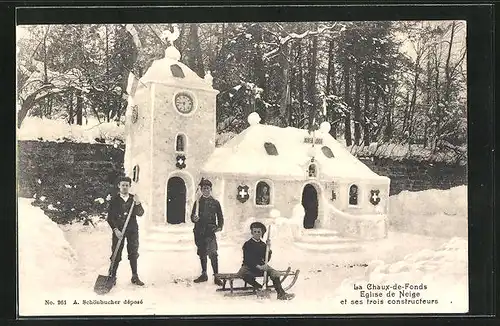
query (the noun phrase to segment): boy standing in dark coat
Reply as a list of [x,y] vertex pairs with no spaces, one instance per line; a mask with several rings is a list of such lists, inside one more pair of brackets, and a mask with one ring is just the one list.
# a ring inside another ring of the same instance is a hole
[[289,300],[293,298],[294,294],[286,293],[282,287],[280,279],[280,273],[274,269],[265,262],[266,248],[269,248],[268,260],[270,260],[272,252],[270,248],[271,243],[269,238],[265,244],[261,239],[266,232],[266,228],[261,222],[255,222],[250,225],[250,229],[252,234],[252,238],[245,242],[243,246],[243,263],[238,273],[247,283],[257,289],[261,289],[262,285],[255,281],[255,277],[259,276],[263,276],[265,270],[272,281],[275,289],[277,292],[277,298],[280,300]]
[[222,281],[215,275],[218,274],[218,261],[216,233],[222,231],[224,221],[221,206],[218,200],[214,199],[211,195],[212,183],[208,180],[202,178],[200,184],[202,195],[192,208],[191,219],[194,224],[194,238],[197,249],[197,253],[200,258],[202,272],[200,276],[193,281],[196,283],[205,282],[208,280],[207,271],[207,255],[210,259],[214,275],[214,283],[218,285],[222,285]]
[[[131,179],[128,177],[121,177],[118,182],[119,193],[113,196],[109,203],[107,221],[113,231],[112,238],[112,255],[120,238],[126,237],[127,243],[127,247],[128,257],[132,272],[131,283],[141,286],[145,284],[139,279],[137,271],[137,260],[139,256],[138,251],[139,241],[138,226],[136,216],[143,216],[144,210],[137,195],[133,195],[128,192],[131,185]],[[111,275],[116,281],[116,273],[120,262],[125,241],[122,241],[119,248],[114,266]],[[134,207],[126,230],[122,230],[132,205],[134,205]]]

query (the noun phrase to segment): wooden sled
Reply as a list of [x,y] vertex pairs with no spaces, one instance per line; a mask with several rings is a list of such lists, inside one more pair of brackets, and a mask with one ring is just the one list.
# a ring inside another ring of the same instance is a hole
[[[229,296],[240,296],[257,294],[257,291],[253,287],[248,285],[237,273],[220,273],[216,275],[223,283],[221,287],[215,291],[221,292],[225,292]],[[300,270],[292,271],[290,266],[288,269],[283,271],[278,271],[282,275],[280,279],[283,289],[286,291],[292,288],[296,282],[300,272]],[[268,283],[272,281],[268,278],[266,284],[263,284],[263,288],[272,289],[275,287],[271,284]],[[234,281],[238,279],[243,281],[244,285],[236,287],[234,285]],[[284,282],[289,276],[294,276],[289,284],[285,285]],[[263,278],[263,276],[259,276],[255,279]]]

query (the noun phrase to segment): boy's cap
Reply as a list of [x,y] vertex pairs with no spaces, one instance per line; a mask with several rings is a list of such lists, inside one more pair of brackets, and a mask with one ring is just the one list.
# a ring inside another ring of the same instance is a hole
[[261,229],[263,234],[266,232],[266,228],[264,224],[260,222],[253,222],[252,224],[251,222],[250,229],[259,228]]
[[212,187],[212,183],[207,179],[202,178],[199,184],[200,187],[207,186]]
[[120,182],[129,182],[131,184],[132,181],[130,177],[124,176],[122,176],[118,178],[118,183],[117,181],[118,185]]

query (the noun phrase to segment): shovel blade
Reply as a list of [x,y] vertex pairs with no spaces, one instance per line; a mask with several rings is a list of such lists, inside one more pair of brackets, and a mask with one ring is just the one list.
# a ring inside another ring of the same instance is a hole
[[98,277],[95,283],[94,290],[96,293],[102,295],[107,293],[112,289],[115,284],[115,277],[110,276],[106,275],[98,275]]

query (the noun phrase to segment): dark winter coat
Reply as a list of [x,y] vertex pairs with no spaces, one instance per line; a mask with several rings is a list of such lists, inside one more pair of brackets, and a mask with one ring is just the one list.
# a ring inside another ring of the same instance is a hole
[[[224,220],[221,207],[219,201],[210,196],[206,198],[202,196],[198,201],[197,205],[193,205],[191,216],[191,220],[193,221],[194,225],[194,233],[199,235],[210,236],[214,234],[216,229],[218,228],[222,229],[224,224]],[[193,217],[198,214],[198,204],[199,206],[199,220],[196,222],[194,222]]]
[[[260,240],[256,241],[252,238],[244,243],[243,248],[243,264],[241,265],[248,267],[253,273],[257,273],[260,271],[255,267],[258,265],[262,265],[265,263],[266,243]],[[268,261],[270,261],[272,252],[273,251],[269,250]]]
[[[117,228],[122,231],[129,212],[131,205],[134,205],[134,196],[130,193],[128,200],[126,202],[121,198],[119,194],[115,194],[111,199],[109,203],[107,221],[112,229]],[[138,226],[136,216],[141,216],[144,214],[144,210],[141,204],[134,206],[132,214],[127,227],[127,231],[132,232],[137,232]]]

